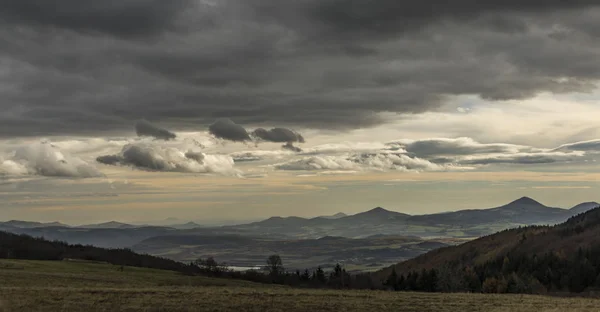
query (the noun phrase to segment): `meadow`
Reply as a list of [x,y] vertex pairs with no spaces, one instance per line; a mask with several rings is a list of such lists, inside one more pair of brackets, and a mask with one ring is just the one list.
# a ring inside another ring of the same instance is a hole
[[257,284],[243,281],[184,275],[170,271],[125,267],[101,263],[81,261],[46,261],[0,260],[0,312],[25,311],[243,311],[437,311],[537,311],[599,311],[600,300],[587,298],[566,298],[518,295],[445,294],[374,291],[297,289],[283,286]]

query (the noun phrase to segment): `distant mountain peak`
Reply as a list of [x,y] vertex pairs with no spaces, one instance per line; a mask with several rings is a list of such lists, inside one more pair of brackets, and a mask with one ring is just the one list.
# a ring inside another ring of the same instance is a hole
[[97,225],[115,225],[119,226],[124,225],[128,225],[126,224],[121,222],[115,221],[108,221],[110,222],[101,223]]
[[381,207],[377,207],[375,208],[374,208],[366,212],[367,213],[371,214],[378,213],[388,213],[392,212]]
[[544,206],[544,205],[537,201],[529,197],[525,196],[524,196],[508,204],[509,205],[513,205],[517,204],[519,205],[523,205],[534,206],[532,205],[539,206]]
[[570,209],[569,211],[574,215],[581,213],[583,213],[600,206],[600,204],[596,202],[583,202],[585,203],[581,203],[571,208]]
[[333,215],[323,216],[316,217],[318,218],[325,219],[335,220],[333,219],[338,219],[343,218],[348,216],[344,213],[340,212]]
[[571,209],[582,206],[600,206],[600,204],[596,202],[585,202],[581,203],[571,208]]
[[377,207],[372,209],[365,212],[359,213],[349,217],[356,218],[364,217],[371,218],[382,218],[386,219],[395,218],[399,218],[408,217],[408,215],[401,213],[393,211],[387,210],[381,207]]

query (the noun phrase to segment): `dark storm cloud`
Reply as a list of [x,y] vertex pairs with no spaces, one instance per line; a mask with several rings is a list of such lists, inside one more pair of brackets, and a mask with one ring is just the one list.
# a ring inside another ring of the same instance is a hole
[[[443,19],[454,19],[461,20],[475,18],[487,13],[501,14],[530,13],[536,13],[548,11],[584,8],[597,5],[597,1],[591,0],[576,0],[572,1],[556,0],[534,0],[530,1],[510,0],[492,0],[488,1],[466,0],[447,1],[443,0],[410,1],[380,0],[376,4],[368,0],[326,0],[324,1],[315,1],[315,5],[311,10],[314,18],[326,25],[342,33],[396,33],[415,29]],[[509,19],[493,18],[489,24],[506,30],[523,30],[520,26],[515,27],[515,23]]]
[[209,132],[214,136],[221,139],[237,142],[242,142],[251,140],[250,136],[244,127],[235,123],[231,119],[223,118],[219,119],[209,126]]
[[158,139],[167,141],[176,138],[176,134],[173,133],[165,129],[156,126],[145,120],[139,120],[135,125],[136,134],[141,137],[148,136]]
[[[0,0],[0,120],[0,137],[126,132],[132,123],[144,116],[174,130],[195,130],[206,127],[217,118],[231,118],[242,124],[255,127],[276,123],[286,127],[344,129],[374,126],[388,121],[386,113],[408,114],[435,111],[449,99],[458,95],[476,95],[489,100],[523,99],[544,92],[590,91],[600,77],[600,6],[597,1],[522,1],[428,0],[424,1],[308,0],[303,1],[231,0],[211,1],[193,0],[64,1]],[[234,140],[248,140],[247,133],[238,132]]]
[[127,37],[143,35],[151,35],[165,31],[174,27],[174,21],[179,13],[192,5],[193,0],[106,0],[102,1],[90,0],[62,0],[58,1],[36,0],[0,0],[0,17],[10,22],[26,24],[43,27],[56,27],[80,32],[105,33],[117,36]]
[[290,129],[284,128],[275,128],[268,130],[261,128],[257,128],[252,132],[252,136],[253,136],[261,140],[272,142],[282,143],[289,142],[287,143],[295,142],[304,143],[305,141],[302,135]]

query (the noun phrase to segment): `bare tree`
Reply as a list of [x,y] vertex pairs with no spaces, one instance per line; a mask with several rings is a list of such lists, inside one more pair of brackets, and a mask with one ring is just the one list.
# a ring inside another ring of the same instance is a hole
[[284,269],[281,257],[278,255],[272,255],[268,257],[267,262],[267,267],[271,275],[276,276],[282,274],[284,271]]

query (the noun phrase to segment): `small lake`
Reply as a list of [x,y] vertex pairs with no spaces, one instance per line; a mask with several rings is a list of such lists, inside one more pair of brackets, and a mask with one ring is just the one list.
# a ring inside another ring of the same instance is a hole
[[261,266],[256,266],[252,267],[248,266],[228,266],[228,268],[234,271],[241,271],[256,270],[261,271],[265,268]]

